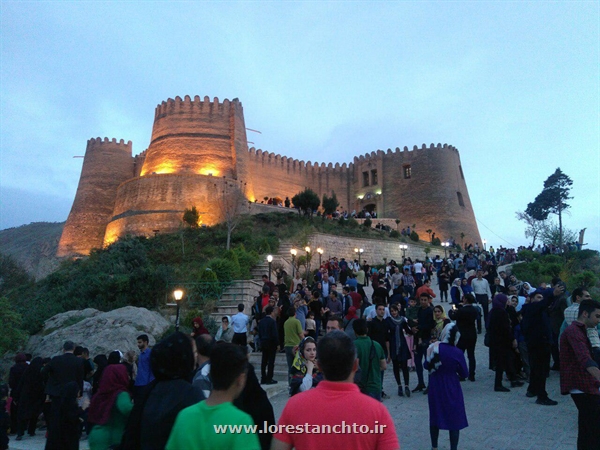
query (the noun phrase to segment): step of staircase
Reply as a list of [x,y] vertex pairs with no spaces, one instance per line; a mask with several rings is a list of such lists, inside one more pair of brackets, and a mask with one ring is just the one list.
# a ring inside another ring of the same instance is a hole
[[[288,371],[286,358],[285,353],[277,353],[276,356],[274,368],[274,379],[278,381],[278,385],[285,385],[285,389],[287,390]],[[248,355],[249,357],[249,362],[254,366],[257,376],[260,381],[261,374],[261,370],[262,352],[253,352]]]

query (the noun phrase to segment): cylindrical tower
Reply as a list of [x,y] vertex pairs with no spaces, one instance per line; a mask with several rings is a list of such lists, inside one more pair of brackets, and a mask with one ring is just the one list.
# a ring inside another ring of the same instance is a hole
[[110,142],[107,137],[88,140],[78,187],[72,208],[64,228],[58,247],[57,257],[88,255],[93,248],[102,248],[106,226],[112,216],[118,185],[133,177],[133,169],[132,146],[131,141],[126,143],[122,140],[118,141],[113,138]]

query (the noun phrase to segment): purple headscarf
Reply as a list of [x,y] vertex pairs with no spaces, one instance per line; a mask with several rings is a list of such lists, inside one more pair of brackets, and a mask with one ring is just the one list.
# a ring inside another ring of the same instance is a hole
[[508,298],[505,294],[499,293],[494,296],[494,297],[492,301],[492,308],[502,309],[506,309],[506,305],[508,300]]

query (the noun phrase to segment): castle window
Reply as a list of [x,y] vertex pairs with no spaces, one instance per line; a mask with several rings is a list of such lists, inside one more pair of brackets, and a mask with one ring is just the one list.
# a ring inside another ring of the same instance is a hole
[[409,165],[404,165],[403,168],[403,174],[405,179],[410,179],[412,174],[411,166]]
[[363,173],[363,187],[368,186],[369,186],[369,173],[370,172],[366,171],[364,172]]
[[373,185],[377,185],[378,183],[377,170],[371,170],[371,184]]
[[462,194],[459,192],[457,192],[458,202],[461,207],[463,207],[465,206]]
[[463,172],[462,167],[463,166],[459,165],[459,169],[460,173],[462,179],[464,180],[464,176]]

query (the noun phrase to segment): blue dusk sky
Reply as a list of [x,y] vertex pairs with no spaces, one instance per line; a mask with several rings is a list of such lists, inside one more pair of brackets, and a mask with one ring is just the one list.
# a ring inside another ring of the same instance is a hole
[[564,226],[575,231],[585,228],[589,248],[600,249],[600,190],[599,1],[311,2],[45,2],[1,1],[1,166],[0,229],[40,221],[65,221],[76,192],[82,162],[87,140],[95,136],[131,140],[135,155],[148,147],[156,104],[176,96],[239,98],[244,106],[246,126],[263,133],[247,133],[252,147],[308,161],[350,163],[354,156],[381,149],[436,143],[448,143],[458,148],[481,236],[493,245],[515,246],[527,243],[523,224],[515,220],[515,211],[524,209],[543,188],[543,181],[559,167],[574,180],[570,213],[564,217]]

